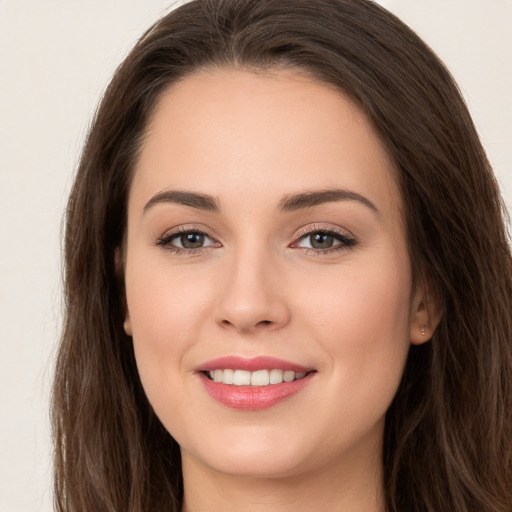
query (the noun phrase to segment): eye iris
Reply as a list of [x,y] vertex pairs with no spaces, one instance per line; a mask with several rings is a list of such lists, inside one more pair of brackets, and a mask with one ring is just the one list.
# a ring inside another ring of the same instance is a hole
[[204,243],[204,236],[200,233],[187,233],[180,236],[180,242],[184,248],[188,248],[190,249],[202,247]]
[[310,242],[312,247],[316,249],[327,249],[332,247],[334,240],[333,236],[326,233],[317,233],[310,235]]

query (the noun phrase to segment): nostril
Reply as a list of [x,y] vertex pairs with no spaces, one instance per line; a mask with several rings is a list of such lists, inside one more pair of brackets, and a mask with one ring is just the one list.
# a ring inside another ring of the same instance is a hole
[[263,326],[270,325],[272,322],[268,320],[264,320],[259,322],[255,325],[259,326]]

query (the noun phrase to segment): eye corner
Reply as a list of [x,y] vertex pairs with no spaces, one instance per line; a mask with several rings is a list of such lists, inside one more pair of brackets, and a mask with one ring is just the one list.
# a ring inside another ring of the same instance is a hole
[[[313,225],[300,231],[295,239],[289,247],[295,249],[301,249],[310,254],[317,255],[325,255],[352,248],[358,243],[357,239],[347,230],[334,228],[333,226],[317,225]],[[311,236],[318,235],[324,238],[312,243]],[[303,245],[304,241],[309,240],[309,246]],[[323,243],[324,247],[319,246]],[[316,247],[313,245],[317,243]]]

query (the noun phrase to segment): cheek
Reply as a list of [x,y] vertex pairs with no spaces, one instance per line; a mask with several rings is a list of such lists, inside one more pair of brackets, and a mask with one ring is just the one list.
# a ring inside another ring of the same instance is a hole
[[[326,425],[333,424],[343,426],[336,429],[325,428],[323,441],[317,446],[318,453],[327,453],[337,446],[341,451],[359,439],[363,439],[371,432],[381,432],[385,415],[395,395],[401,379],[409,347],[410,275],[407,264],[371,265],[348,267],[325,283],[329,292],[318,293],[320,280],[304,284],[308,299],[302,305],[303,331],[308,331],[327,357],[320,373],[328,384],[315,397],[313,410],[308,411],[307,416],[314,416]],[[316,288],[317,293],[311,293]]]
[[302,315],[308,321],[308,328],[328,356],[328,368],[341,387],[349,386],[353,393],[347,398],[363,402],[379,400],[387,406],[393,397],[401,377],[409,347],[410,304],[411,296],[411,279],[408,261],[400,257],[389,257],[348,265],[325,281],[324,291],[319,292],[320,279],[313,283],[304,283],[309,292],[303,295],[308,299],[301,303]]
[[208,301],[205,291],[205,281],[207,277],[199,273],[177,268],[170,268],[160,261],[154,262],[154,257],[145,258],[144,254],[136,255],[128,262],[126,270],[126,289],[128,310],[135,338],[144,338],[147,343],[163,344],[162,349],[173,345],[170,341],[175,339],[177,334],[190,332],[199,325],[199,320]]
[[178,269],[170,269],[133,252],[131,260],[127,261],[126,276],[126,287],[127,303],[132,330],[134,347],[137,364],[141,379],[151,402],[162,392],[162,382],[169,382],[183,376],[181,361],[195,341],[204,322],[205,312],[209,302],[204,287],[202,276],[193,276]]
[[187,385],[191,378],[184,361],[197,340],[204,316],[204,309],[206,305],[204,287],[198,286],[195,280],[183,272],[167,269],[132,258],[133,266],[127,265],[126,276],[126,288],[128,308],[133,332],[132,336],[137,367],[143,388],[153,409],[170,433],[180,439],[187,439],[186,428],[191,423],[186,421],[188,403],[182,399],[187,394]]

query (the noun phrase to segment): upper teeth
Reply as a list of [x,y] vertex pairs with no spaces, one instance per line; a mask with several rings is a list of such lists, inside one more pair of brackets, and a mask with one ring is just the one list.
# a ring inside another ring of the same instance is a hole
[[246,385],[259,386],[263,386],[271,384],[278,384],[283,382],[290,382],[304,377],[307,372],[284,371],[276,369],[268,370],[260,370],[252,372],[243,370],[224,369],[224,370],[217,369],[208,372],[211,379],[216,382],[221,383],[241,386]]

